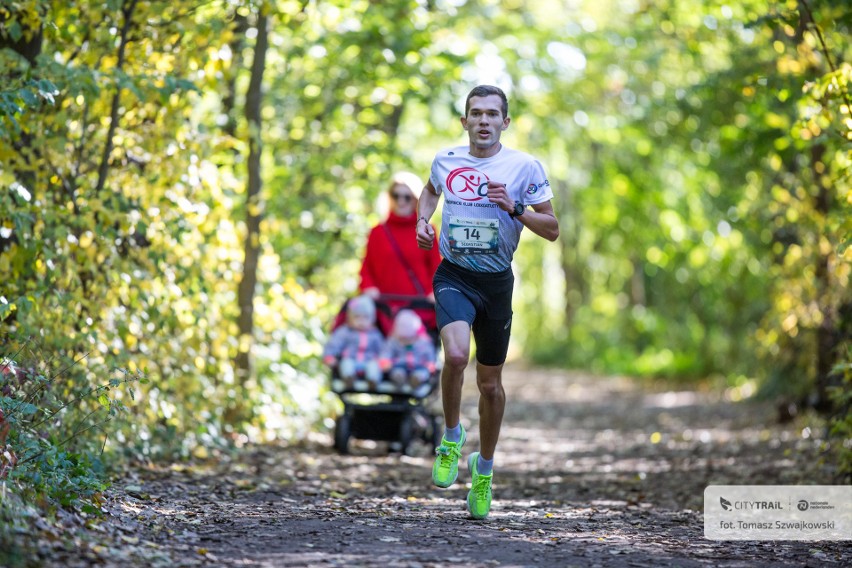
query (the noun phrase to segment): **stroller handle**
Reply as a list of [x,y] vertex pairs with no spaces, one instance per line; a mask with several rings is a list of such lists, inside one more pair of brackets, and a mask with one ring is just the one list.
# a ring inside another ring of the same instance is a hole
[[434,309],[435,305],[434,301],[426,296],[414,295],[390,294],[380,294],[377,299],[377,302],[383,303],[394,302],[403,302],[408,304],[411,309]]

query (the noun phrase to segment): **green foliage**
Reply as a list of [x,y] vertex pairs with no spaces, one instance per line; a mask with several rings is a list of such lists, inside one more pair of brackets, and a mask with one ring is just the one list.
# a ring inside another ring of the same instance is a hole
[[4,90],[0,95],[0,116],[6,118],[0,126],[0,136],[7,137],[20,134],[22,130],[17,118],[29,110],[40,108],[44,104],[54,104],[54,95],[58,92],[55,85],[48,80],[27,80],[20,88]]
[[[55,505],[68,506],[90,501],[104,486],[93,456],[99,453],[109,435],[108,423],[127,411],[122,399],[124,393],[133,398],[135,385],[148,383],[146,379],[123,371],[103,384],[92,384],[98,370],[88,367],[83,358],[61,367],[55,359],[46,360],[25,343],[14,352],[3,352],[0,364],[0,408],[5,435],[0,441],[14,458],[6,457],[8,480],[34,501],[43,497]],[[7,346],[15,346],[15,341],[6,341]]]
[[[844,55],[842,33],[846,27],[838,21],[836,26],[824,23],[843,12],[822,7],[823,21],[813,22],[808,3],[800,2],[797,11],[777,13],[775,50],[780,54],[777,62],[778,72],[790,86],[774,95],[779,100],[787,99],[788,113],[781,123],[787,130],[765,155],[766,176],[754,200],[751,214],[758,223],[766,254],[773,261],[768,267],[772,304],[765,316],[757,336],[767,361],[771,379],[767,385],[770,390],[796,394],[823,406],[828,402],[826,388],[832,374],[832,369],[842,356],[839,340],[850,327],[852,257],[844,247],[852,228],[852,170],[851,158],[852,127],[848,115],[850,100],[848,84],[852,69],[848,64],[834,65]],[[801,81],[802,71],[819,78],[806,82]],[[780,115],[766,113],[765,122],[778,121]],[[790,377],[803,377],[807,380],[790,381]],[[794,95],[796,86],[802,95]]]
[[832,454],[835,458],[839,475],[843,477],[846,482],[852,481],[852,347],[847,342],[841,362],[835,367],[834,372],[839,378],[838,383],[830,389],[830,395],[836,410],[831,422],[830,431],[833,449]]
[[107,486],[105,469],[100,456],[111,430],[112,421],[126,412],[123,395],[133,396],[135,385],[148,382],[143,378],[122,371],[101,385],[94,380],[102,370],[88,366],[85,358],[68,363],[32,348],[29,341],[19,344],[6,336],[0,358],[0,493],[0,512],[5,528],[0,531],[0,549],[15,552],[15,531],[27,531],[26,515],[52,516],[58,508],[74,509],[93,515],[100,515],[101,494]]
[[[151,458],[191,456],[244,441],[303,436],[335,409],[318,356],[329,322],[344,298],[356,289],[359,260],[367,230],[380,216],[373,206],[394,169],[413,169],[425,177],[436,149],[463,141],[459,103],[474,82],[498,83],[510,93],[512,119],[506,142],[541,157],[550,175],[562,232],[558,246],[527,238],[516,259],[519,276],[514,337],[523,353],[553,364],[685,380],[714,376],[761,379],[766,391],[809,397],[835,361],[821,347],[842,325],[849,294],[850,195],[848,17],[842,7],[794,2],[658,1],[585,0],[555,12],[549,2],[284,1],[260,3],[272,18],[262,106],[263,185],[258,203],[245,203],[248,125],[242,111],[253,46],[256,4],[141,1],[86,3],[28,2],[2,3],[0,125],[0,197],[0,331],[11,337],[33,337],[58,360],[86,359],[86,373],[73,380],[80,394],[95,370],[122,368],[151,377],[106,448]],[[238,336],[236,303],[248,211],[261,216],[252,377],[241,391],[233,361],[249,338]],[[67,469],[87,458],[83,449],[49,457]],[[228,421],[237,397],[251,411],[243,423]],[[102,440],[94,429],[78,433],[94,449]],[[39,39],[38,50],[25,51],[20,42]]]
[[[414,2],[369,7],[363,3],[281,4],[273,30],[271,64],[287,73],[270,72],[265,101],[263,218],[256,313],[255,370],[242,403],[254,410],[247,424],[230,424],[226,418],[236,396],[233,361],[244,338],[237,337],[235,293],[240,276],[244,233],[246,129],[240,106],[250,56],[253,13],[245,7],[233,12],[218,4],[141,1],[127,14],[117,4],[51,5],[41,19],[21,18],[30,27],[41,26],[45,38],[34,64],[6,48],[4,74],[56,85],[53,101],[4,107],[0,118],[18,127],[22,136],[0,136],[0,180],[14,190],[0,195],[0,275],[4,280],[0,308],[4,328],[21,337],[39,336],[48,351],[70,358],[86,352],[91,365],[143,371],[156,380],[140,389],[140,402],[116,436],[120,451],[148,457],[185,456],[246,438],[305,435],[305,422],[328,416],[335,401],[324,392],[324,370],[317,359],[328,321],[355,284],[352,275],[371,217],[371,205],[395,165],[408,163],[397,148],[396,125],[407,96],[428,97],[424,76],[453,75],[452,57],[432,48],[431,19],[445,16],[425,12]],[[414,61],[423,71],[403,79]]]
[[[516,114],[512,129],[525,131],[522,146],[544,152],[552,173],[563,236],[560,254],[539,250],[517,259],[522,272],[534,283],[522,288],[519,338],[539,360],[609,372],[688,378],[755,376],[775,392],[812,393],[828,368],[815,368],[821,327],[838,333],[840,308],[849,300],[849,256],[843,254],[849,233],[849,162],[846,64],[832,70],[828,62],[849,58],[843,9],[819,5],[811,23],[802,3],[786,3],[777,11],[755,1],[736,5],[698,0],[635,6],[615,20],[606,6],[588,12],[557,45],[547,29],[565,24],[529,9],[540,35],[517,41],[514,50],[497,48],[508,64],[513,86],[531,79],[546,86],[530,94],[520,88],[522,114]],[[521,54],[561,53],[562,62],[542,56],[532,62]],[[499,34],[493,44],[516,41]],[[809,84],[805,79],[822,73],[825,77]]]

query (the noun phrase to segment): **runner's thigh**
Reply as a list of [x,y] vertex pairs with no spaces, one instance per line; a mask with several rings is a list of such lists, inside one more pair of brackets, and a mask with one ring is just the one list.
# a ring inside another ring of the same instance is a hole
[[484,306],[479,312],[472,326],[473,334],[476,346],[476,359],[481,364],[491,366],[503,365],[507,355],[511,332],[512,314],[512,296],[514,281],[514,276],[510,272],[494,279],[484,291]]

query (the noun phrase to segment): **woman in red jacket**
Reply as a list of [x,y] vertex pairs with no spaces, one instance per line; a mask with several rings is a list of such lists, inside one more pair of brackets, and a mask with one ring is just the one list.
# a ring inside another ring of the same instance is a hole
[[[360,273],[360,290],[375,299],[380,295],[418,296],[433,299],[432,278],[441,259],[436,247],[426,250],[419,248],[416,241],[417,203],[423,184],[416,175],[406,172],[401,172],[394,175],[387,191],[390,207],[387,219],[372,229],[369,235],[365,254]],[[423,318],[427,326],[434,324],[434,316]],[[390,300],[391,307],[400,302]]]

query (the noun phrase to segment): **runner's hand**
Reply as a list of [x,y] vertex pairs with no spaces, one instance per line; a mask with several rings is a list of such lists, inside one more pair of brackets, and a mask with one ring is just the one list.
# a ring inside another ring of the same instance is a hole
[[505,184],[500,182],[489,180],[487,188],[487,196],[490,202],[495,204],[506,212],[511,212],[514,207],[514,202],[509,197]]
[[417,220],[416,238],[419,248],[424,249],[430,249],[434,246],[435,235],[433,227],[428,222]]

